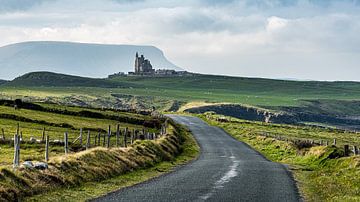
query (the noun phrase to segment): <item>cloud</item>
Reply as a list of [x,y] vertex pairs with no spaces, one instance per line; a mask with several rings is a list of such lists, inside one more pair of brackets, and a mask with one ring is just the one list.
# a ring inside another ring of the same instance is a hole
[[[356,68],[360,63],[357,59],[360,49],[360,15],[359,0],[336,0],[332,1],[308,0],[246,0],[234,1],[194,0],[140,0],[136,1],[122,0],[64,0],[58,1],[52,0],[20,1],[24,4],[16,4],[16,0],[1,4],[0,11],[8,10],[0,14],[0,45],[31,40],[54,40],[101,43],[130,44],[145,44],[154,45],[164,50],[166,54],[173,62],[190,70],[211,73],[231,74],[249,76],[286,77],[318,79],[336,79],[338,74],[346,72],[344,78],[354,80],[356,74],[360,73]],[[344,68],[352,71],[343,71]]]
[[45,2],[53,2],[56,0],[0,0],[0,12],[9,12],[25,10],[29,9],[33,7],[41,4]]

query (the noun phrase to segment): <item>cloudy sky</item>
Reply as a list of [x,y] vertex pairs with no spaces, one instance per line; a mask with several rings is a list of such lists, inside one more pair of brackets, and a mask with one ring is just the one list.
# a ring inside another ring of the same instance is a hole
[[360,80],[360,0],[205,0],[45,0],[0,0],[0,46],[23,41],[48,40],[121,44],[155,45],[164,51],[168,59],[177,65],[191,71],[205,73],[257,77],[310,79],[325,80]]

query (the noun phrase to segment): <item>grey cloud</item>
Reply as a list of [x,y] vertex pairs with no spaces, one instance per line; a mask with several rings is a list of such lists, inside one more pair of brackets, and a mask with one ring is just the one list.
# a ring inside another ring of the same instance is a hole
[[26,10],[31,8],[37,5],[39,5],[45,2],[57,1],[55,0],[0,0],[0,11],[3,12],[10,12],[15,11]]

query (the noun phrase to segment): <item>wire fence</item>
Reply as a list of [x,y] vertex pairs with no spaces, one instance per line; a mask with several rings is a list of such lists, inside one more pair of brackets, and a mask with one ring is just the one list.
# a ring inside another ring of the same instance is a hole
[[[166,120],[161,126],[160,131],[155,132],[151,131],[146,128],[138,129],[130,129],[127,127],[122,128],[118,123],[113,131],[113,127],[109,125],[107,132],[102,131],[96,132],[89,130],[80,129],[77,133],[72,132],[72,133],[60,131],[53,131],[42,128],[40,134],[35,135],[30,135],[31,138],[25,139],[19,124],[18,123],[14,136],[10,133],[6,133],[4,129],[0,129],[0,145],[8,144],[14,147],[14,155],[13,164],[14,170],[20,166],[20,157],[21,151],[27,151],[25,145],[34,144],[41,145],[45,148],[44,161],[48,162],[50,157],[49,152],[53,146],[62,147],[65,155],[71,152],[77,152],[89,149],[95,147],[104,147],[108,148],[121,147],[127,147],[132,144],[137,140],[155,140],[161,137],[167,133],[168,123]],[[64,132],[61,139],[58,134],[56,135],[50,135],[55,133]],[[38,128],[36,131],[40,131]],[[24,148],[21,147],[23,144]]]

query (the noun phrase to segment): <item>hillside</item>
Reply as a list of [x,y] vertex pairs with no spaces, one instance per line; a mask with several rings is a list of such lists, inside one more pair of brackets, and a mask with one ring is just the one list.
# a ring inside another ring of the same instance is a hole
[[[0,71],[1,79],[12,79],[18,76],[29,72],[40,71],[62,72],[68,74],[98,78],[103,77],[116,72],[125,72],[132,71],[135,54],[137,52],[143,54],[150,59],[155,68],[168,68],[180,70],[180,68],[168,61],[161,50],[155,47],[151,46],[119,45],[88,44],[80,43],[39,41],[37,42],[24,42],[0,47]],[[13,71],[6,71],[9,69]]]
[[[3,98],[21,97],[40,102],[46,101],[60,104],[80,106],[106,107],[124,109],[148,110],[154,108],[165,111],[176,111],[187,102],[194,109],[186,111],[196,112],[214,111],[220,114],[228,115],[251,120],[263,120],[270,114],[270,121],[280,123],[296,123],[315,124],[319,123],[354,129],[360,124],[360,82],[328,82],[306,81],[294,81],[220,76],[195,74],[191,76],[175,77],[151,77],[125,76],[112,79],[96,79],[44,72],[36,72],[27,74],[7,83],[1,89]],[[223,103],[222,105],[216,104],[210,107],[208,103]],[[203,103],[204,107],[200,107],[198,103]],[[108,91],[102,88],[109,88]]]
[[102,79],[87,78],[83,77],[68,75],[49,72],[32,72],[34,73],[29,73],[19,77],[3,85],[6,86],[19,87],[26,87],[24,86],[33,87],[98,87],[109,88],[126,87],[127,85],[120,82],[113,82],[108,80]]
[[2,85],[6,83],[8,81],[4,80],[1,80],[0,78],[0,85]]

